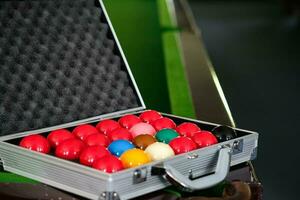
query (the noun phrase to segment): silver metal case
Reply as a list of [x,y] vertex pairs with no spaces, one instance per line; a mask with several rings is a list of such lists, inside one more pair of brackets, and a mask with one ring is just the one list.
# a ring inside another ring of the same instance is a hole
[[[25,136],[23,133],[4,137],[1,137],[0,148],[0,154],[3,164],[4,169],[11,172],[34,179],[47,184],[90,199],[129,199],[164,188],[173,184],[180,186],[185,190],[195,190],[208,188],[220,182],[226,178],[230,167],[254,159],[257,151],[258,137],[257,133],[240,129],[236,129],[239,137],[235,139],[231,140],[176,156],[172,158],[147,164],[139,167],[123,170],[119,172],[111,174],[106,173],[72,162],[60,159],[50,155],[46,155],[28,150],[11,143],[11,141]],[[206,122],[184,118],[171,115],[165,114],[163,115],[175,120],[195,122],[201,127],[215,127],[219,125]],[[79,125],[75,122],[72,126]],[[47,132],[54,128],[43,131]],[[89,121],[92,123],[97,121]]]

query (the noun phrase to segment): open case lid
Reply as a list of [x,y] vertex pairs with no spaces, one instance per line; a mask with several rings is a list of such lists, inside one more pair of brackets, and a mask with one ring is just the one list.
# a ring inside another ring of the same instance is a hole
[[37,0],[15,1],[0,1],[0,107],[0,136],[42,129],[73,122],[94,120],[115,115],[144,109],[144,103],[115,34],[103,5],[99,0]]

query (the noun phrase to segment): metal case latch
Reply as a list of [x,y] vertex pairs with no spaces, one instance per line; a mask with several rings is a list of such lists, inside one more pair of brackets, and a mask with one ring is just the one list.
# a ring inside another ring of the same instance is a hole
[[147,180],[147,168],[142,168],[135,170],[133,174],[133,183],[136,184],[143,182]]

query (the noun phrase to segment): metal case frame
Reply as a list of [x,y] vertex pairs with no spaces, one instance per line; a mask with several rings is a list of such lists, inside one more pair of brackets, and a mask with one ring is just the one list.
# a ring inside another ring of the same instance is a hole
[[[47,184],[90,199],[129,199],[144,194],[164,188],[172,184],[178,184],[185,189],[197,189],[210,187],[225,179],[230,166],[232,166],[254,159],[256,155],[258,140],[258,133],[239,129],[235,129],[241,134],[238,138],[176,156],[172,158],[160,161],[153,162],[136,168],[127,169],[113,174],[109,174],[72,162],[60,159],[50,155],[46,155],[28,150],[7,142],[10,140],[22,137],[30,134],[17,134],[0,138],[0,156],[2,160],[4,169],[11,172],[34,179]],[[164,115],[175,120],[182,120],[197,123],[201,126],[219,126],[216,124],[165,114]],[[55,127],[38,133],[47,132],[56,129]],[[98,120],[88,122],[90,123],[97,122]],[[70,126],[75,126],[79,123],[75,123]],[[190,185],[184,186],[190,182]],[[140,113],[136,111],[134,114]],[[190,188],[192,184],[194,188]]]

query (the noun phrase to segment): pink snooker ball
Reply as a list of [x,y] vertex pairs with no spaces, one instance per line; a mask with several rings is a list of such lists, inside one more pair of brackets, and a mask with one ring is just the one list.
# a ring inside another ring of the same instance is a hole
[[154,136],[156,132],[156,131],[152,125],[142,122],[139,123],[135,125],[129,130],[132,135],[133,139],[134,138],[139,135],[146,134]]

